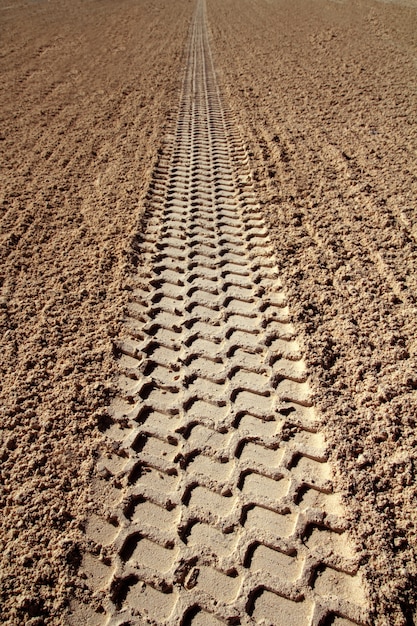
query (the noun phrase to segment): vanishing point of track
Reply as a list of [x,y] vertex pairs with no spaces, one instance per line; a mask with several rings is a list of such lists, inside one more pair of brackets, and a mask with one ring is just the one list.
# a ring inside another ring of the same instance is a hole
[[[106,433],[116,453],[101,461],[102,480],[113,484],[120,497],[107,505],[114,536],[106,548],[109,576],[96,580],[103,624],[207,625],[232,624],[298,625],[367,624],[366,600],[356,558],[351,548],[339,498],[332,490],[331,473],[304,366],[274,261],[273,250],[252,188],[248,159],[234,120],[221,102],[207,32],[204,0],[198,0],[189,37],[186,69],[178,119],[154,173],[147,200],[147,224],[138,246],[139,266],[125,327],[128,338],[120,342],[120,394],[110,409],[112,424]],[[104,549],[96,532],[95,554]]]

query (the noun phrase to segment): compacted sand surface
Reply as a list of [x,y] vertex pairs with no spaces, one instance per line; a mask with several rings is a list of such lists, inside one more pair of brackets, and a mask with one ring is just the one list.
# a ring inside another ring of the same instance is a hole
[[[97,0],[69,3],[59,0],[20,3],[0,1],[1,107],[1,378],[1,619],[6,624],[64,624],[70,599],[89,602],[90,591],[77,574],[89,543],[84,532],[96,503],[89,490],[97,471],[97,459],[110,443],[103,434],[117,366],[113,344],[120,335],[136,258],[131,249],[133,236],[141,232],[144,202],[153,169],[164,146],[165,132],[177,117],[189,24],[196,5],[189,0]],[[221,92],[248,150],[255,193],[260,200],[297,332],[304,342],[304,353],[336,476],[370,590],[374,624],[414,624],[416,572],[416,415],[417,411],[416,314],[416,119],[417,8],[410,2],[303,0],[206,0],[211,47]]]

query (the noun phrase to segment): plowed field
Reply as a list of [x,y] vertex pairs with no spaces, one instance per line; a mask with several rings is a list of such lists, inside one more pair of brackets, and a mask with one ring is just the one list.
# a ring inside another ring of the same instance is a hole
[[2,84],[1,89],[2,425],[1,617],[5,624],[150,624],[386,625],[415,624],[416,542],[415,486],[417,384],[416,369],[416,110],[417,6],[407,3],[264,0],[131,1],[0,3]]

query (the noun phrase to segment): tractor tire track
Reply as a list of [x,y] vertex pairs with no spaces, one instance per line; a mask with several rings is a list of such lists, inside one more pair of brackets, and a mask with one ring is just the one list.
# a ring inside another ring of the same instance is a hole
[[344,625],[369,623],[367,601],[354,550],[350,544],[340,496],[332,491],[332,475],[311,394],[308,377],[275,264],[273,250],[252,186],[247,156],[234,121],[221,101],[210,51],[203,0],[198,0],[189,40],[186,70],[177,123],[155,170],[147,201],[147,225],[144,234],[137,237],[138,270],[125,325],[127,338],[119,342],[120,370],[119,395],[111,407],[107,434],[115,452],[100,460],[101,486],[96,487],[108,500],[107,522],[95,515],[87,527],[93,553],[82,564],[89,583],[97,592],[97,623],[178,625],[251,624]]

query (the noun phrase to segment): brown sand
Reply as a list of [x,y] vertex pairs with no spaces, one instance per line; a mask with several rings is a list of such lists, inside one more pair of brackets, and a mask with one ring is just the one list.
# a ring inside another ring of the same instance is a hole
[[[127,299],[124,278],[129,268],[129,243],[140,218],[143,199],[167,120],[175,115],[182,72],[181,62],[193,3],[169,0],[71,3],[60,1],[15,4],[4,0],[0,4],[2,72],[2,273],[2,463],[3,499],[2,503],[1,604],[5,624],[62,624],[68,599],[83,592],[76,571],[85,547],[84,526],[88,511],[88,491],[98,450],[106,445],[100,433],[115,367],[112,346]],[[416,295],[415,164],[416,8],[398,3],[267,0],[208,0],[215,58],[223,91],[236,112],[251,152],[255,183],[267,215],[295,321],[307,347],[306,356],[338,470],[338,484],[346,496],[357,541],[362,548],[375,606],[375,624],[412,624],[416,576],[415,453],[416,377]]]
[[177,104],[181,75],[181,63],[192,4],[158,0],[151,2],[113,1],[16,3],[5,0],[0,3],[2,91],[1,95],[2,205],[2,298],[1,303],[2,413],[1,592],[1,621],[12,624],[62,623],[65,603],[74,593],[89,483],[95,466],[95,452],[102,441],[98,427],[105,412],[113,368],[112,343],[126,302],[123,279],[130,239],[140,217],[140,206],[167,122]]
[[210,15],[223,83],[242,122],[242,131],[252,152],[254,174],[272,229],[280,271],[283,275],[296,325],[305,340],[306,355],[339,472],[339,483],[348,500],[355,532],[363,553],[380,622],[386,624],[412,623],[417,570],[416,553],[416,442],[417,383],[416,300],[417,296],[416,163],[416,81],[417,7],[378,2],[276,1],[212,1]]

